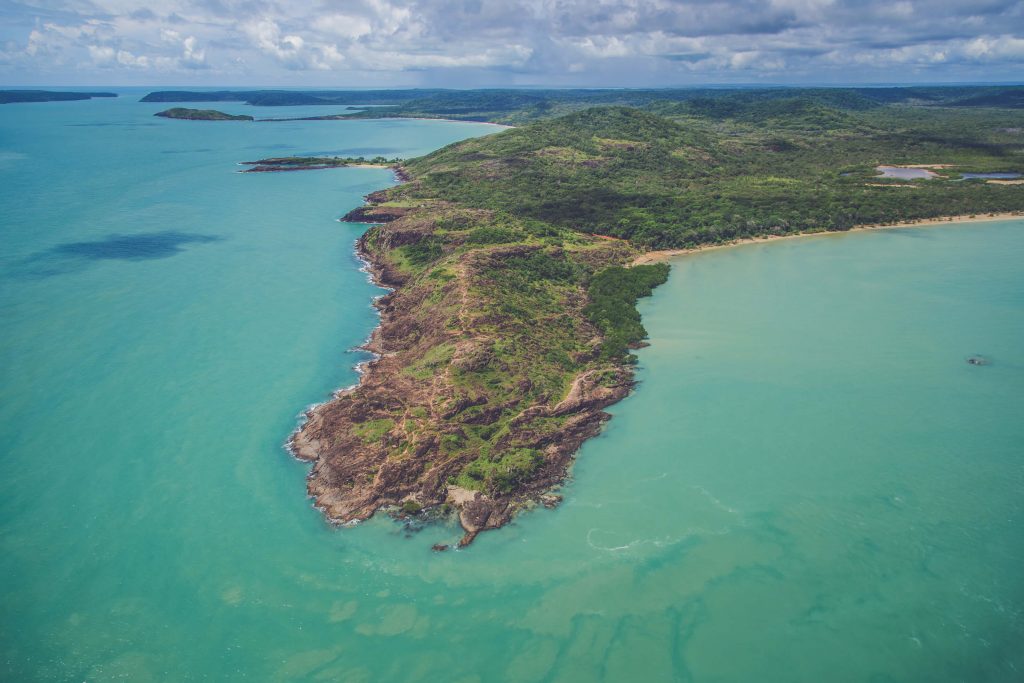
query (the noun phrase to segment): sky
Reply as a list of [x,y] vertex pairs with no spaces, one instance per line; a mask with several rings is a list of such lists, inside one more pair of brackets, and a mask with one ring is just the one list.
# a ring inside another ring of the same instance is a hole
[[191,85],[359,87],[678,86],[705,84],[798,84],[1014,82],[1024,81],[1024,0],[161,0],[0,0],[0,85]]

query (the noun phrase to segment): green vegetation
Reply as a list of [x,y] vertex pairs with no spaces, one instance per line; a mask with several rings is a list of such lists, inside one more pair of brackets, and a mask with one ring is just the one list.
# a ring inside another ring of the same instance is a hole
[[[899,106],[972,108],[976,107],[1018,109],[1024,107],[1024,86],[941,86],[937,87],[840,88],[701,89],[628,89],[428,91],[393,106],[377,107],[347,115],[354,118],[431,117],[493,122],[518,125],[542,119],[547,119],[598,106],[626,106],[660,113],[687,114],[719,119],[736,117],[737,113],[746,114],[752,109],[783,113],[795,99],[805,102],[799,106],[820,106],[835,110],[864,111],[877,108]],[[821,112],[807,112],[812,116],[820,116]]]
[[379,442],[388,432],[394,428],[395,423],[393,419],[387,418],[376,419],[355,425],[354,430],[355,434],[365,443]]
[[471,490],[478,490],[496,493],[509,493],[521,482],[531,476],[543,463],[543,457],[538,451],[519,447],[496,457],[483,456],[469,463],[462,471],[456,481],[458,485]]
[[422,511],[422,505],[412,500],[406,500],[400,507],[400,512],[404,515],[415,515]]
[[[784,112],[793,100],[803,100],[801,107],[822,106],[832,110],[863,111],[885,107],[944,108],[992,108],[1019,109],[1024,107],[1024,86],[929,86],[925,87],[803,88],[733,89],[717,88],[655,89],[612,89],[448,90],[434,89],[359,91],[159,91],[148,94],[141,100],[148,102],[237,101],[262,106],[319,105],[378,105],[361,111],[310,118],[385,118],[400,117],[443,118],[519,125],[542,119],[548,119],[598,106],[629,106],[662,114],[699,116],[715,119],[737,119],[750,114],[750,120],[763,120],[755,110]],[[819,118],[823,113],[810,111],[807,115]]]
[[34,102],[67,101],[74,101],[98,98],[117,97],[117,93],[103,92],[79,92],[32,90],[0,90],[0,104]]
[[405,164],[417,182],[398,189],[394,197],[442,199],[470,207],[499,211],[549,226],[622,238],[644,248],[679,248],[755,236],[821,230],[843,230],[857,225],[895,222],[940,216],[1024,209],[1024,196],[1019,187],[953,182],[947,177],[912,183],[876,178],[878,164],[952,164],[950,171],[1012,171],[1024,168],[1024,137],[1017,112],[959,108],[879,107],[842,111],[801,100],[776,99],[765,102],[740,100],[713,110],[720,119],[694,116],[691,102],[677,108],[673,119],[623,107],[596,108],[453,145]]
[[203,110],[184,108],[174,108],[156,113],[154,116],[173,119],[215,121],[253,121],[254,117],[247,115],[232,115],[215,110]]
[[624,356],[629,348],[639,343],[648,336],[641,322],[641,317],[635,306],[637,299],[651,295],[654,288],[664,283],[668,279],[669,265],[662,263],[628,268],[614,266],[601,271],[593,278],[587,290],[591,303],[584,308],[584,314],[605,334],[601,352],[605,357],[616,358]]
[[467,234],[466,239],[467,244],[479,245],[500,244],[520,241],[525,238],[525,234],[521,232],[501,227],[482,227],[474,229]]

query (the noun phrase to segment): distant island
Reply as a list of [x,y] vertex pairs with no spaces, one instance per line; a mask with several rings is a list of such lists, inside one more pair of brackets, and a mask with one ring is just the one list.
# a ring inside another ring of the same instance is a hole
[[215,110],[203,110],[184,108],[174,108],[156,113],[154,116],[175,119],[213,121],[253,121],[254,117],[247,115],[233,115]]
[[[946,106],[865,103],[866,97],[847,91],[787,91],[788,96],[725,92],[711,98],[649,103],[646,110],[621,106],[592,107],[481,138],[469,139],[400,165],[408,182],[367,196],[367,203],[342,220],[377,223],[359,239],[358,248],[378,283],[393,290],[377,302],[382,321],[366,347],[378,355],[364,368],[359,385],[312,409],[289,443],[296,457],[314,462],[307,486],[318,507],[337,524],[363,520],[383,508],[400,517],[458,516],[467,545],[482,531],[505,525],[518,512],[538,504],[553,507],[576,450],[609,418],[603,409],[628,395],[633,385],[633,350],[647,337],[635,304],[668,278],[668,266],[654,258],[660,253],[749,240],[956,216],[1024,212],[1024,187],[996,179],[962,182],[965,174],[1014,174],[1024,151],[1020,114],[1012,108],[958,106],[950,102],[991,101],[992,91],[945,93]],[[935,169],[910,179],[880,175],[880,167]],[[508,110],[503,120],[534,114]],[[472,92],[462,105],[481,106]]]
[[332,105],[381,104],[394,105],[441,92],[440,90],[419,90],[415,90],[301,91],[283,90],[157,91],[148,94],[139,101],[146,102],[241,102],[258,106],[290,106],[328,104]]
[[903,86],[897,87],[800,88],[790,87],[760,88],[578,89],[510,89],[448,90],[444,89],[300,91],[257,90],[253,91],[155,91],[142,98],[143,102],[202,102],[231,101],[263,106],[332,105],[373,105],[357,111],[306,117],[312,120],[356,118],[435,118],[519,125],[597,106],[628,106],[671,115],[689,114],[719,118],[748,115],[751,102],[766,106],[799,98],[844,111],[858,111],[905,106],[920,112],[930,108],[985,108],[1024,109],[1024,86]]
[[0,104],[36,102],[67,101],[77,101],[95,98],[110,98],[117,97],[117,93],[105,92],[71,92],[36,90],[0,90]]

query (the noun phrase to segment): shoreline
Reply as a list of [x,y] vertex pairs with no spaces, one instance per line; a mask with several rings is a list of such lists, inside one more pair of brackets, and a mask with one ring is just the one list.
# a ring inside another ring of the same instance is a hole
[[778,235],[766,235],[739,239],[720,244],[711,244],[679,249],[649,251],[633,260],[632,265],[644,265],[662,262],[678,257],[709,251],[729,248],[752,244],[757,244],[799,238],[817,236],[840,235],[849,233],[912,227],[930,227],[960,223],[968,223],[989,222],[1019,219],[1024,220],[1024,213],[1003,212],[985,215],[962,215],[906,221],[889,224],[873,224],[856,226],[847,230],[828,230]]
[[464,120],[435,117],[423,117],[401,116],[393,117],[381,117],[377,119],[364,118],[352,120],[386,120],[391,119],[412,120],[435,121],[440,121],[458,123],[468,123],[495,126],[507,129],[517,128],[515,126],[486,121]]
[[[352,428],[380,415],[381,407],[396,403],[424,404],[428,412],[423,418],[427,424],[441,424],[457,412],[478,405],[466,397],[432,406],[438,387],[431,385],[420,389],[405,376],[406,361],[402,357],[413,348],[403,339],[411,312],[419,307],[415,289],[372,244],[374,229],[385,232],[385,242],[391,243],[402,234],[389,224],[400,217],[356,222],[374,222],[355,242],[355,254],[372,284],[387,291],[371,301],[378,314],[377,324],[360,348],[372,357],[356,365],[358,382],[334,391],[326,400],[306,406],[284,447],[294,459],[313,465],[306,477],[306,494],[327,523],[335,527],[356,525],[382,511],[400,520],[423,511],[429,514],[453,515],[464,532],[458,543],[434,545],[434,552],[468,546],[480,532],[508,525],[520,511],[538,506],[555,507],[562,501],[557,491],[567,478],[580,446],[599,433],[610,416],[603,409],[629,396],[635,385],[632,365],[618,362],[599,368],[590,368],[574,375],[567,395],[556,404],[539,403],[527,405],[512,422],[528,426],[535,417],[555,417],[565,420],[552,434],[535,434],[528,429],[521,432],[520,447],[543,450],[545,462],[532,479],[506,492],[464,488],[453,479],[467,462],[426,457],[440,448],[445,431],[409,442],[413,450],[405,457],[390,457],[388,438],[366,440]],[[390,430],[411,420],[408,410],[401,418],[392,418]],[[375,192],[363,200],[372,207]],[[428,325],[421,330],[425,336],[432,333]],[[451,416],[437,411],[454,409]],[[472,350],[461,349],[464,356]]]

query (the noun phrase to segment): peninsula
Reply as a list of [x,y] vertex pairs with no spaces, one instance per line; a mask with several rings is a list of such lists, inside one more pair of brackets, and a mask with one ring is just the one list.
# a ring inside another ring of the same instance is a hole
[[[633,354],[646,335],[634,303],[668,278],[667,264],[634,265],[645,252],[726,243],[738,240],[977,213],[1024,211],[1024,187],[957,181],[964,172],[1016,170],[1024,150],[1017,112],[992,109],[883,107],[864,110],[833,107],[811,97],[766,100],[738,96],[716,104],[663,105],[665,116],[628,107],[596,107],[455,144],[401,165],[407,183],[373,193],[346,220],[377,223],[359,239],[358,248],[377,282],[393,290],[377,302],[382,321],[367,346],[377,357],[366,366],[359,385],[312,409],[290,443],[295,456],[313,462],[307,489],[328,518],[340,524],[364,520],[384,507],[399,515],[457,514],[465,533],[460,544],[469,544],[479,532],[504,525],[519,511],[538,504],[554,506],[576,449],[609,418],[603,409],[626,396],[633,385]],[[878,178],[877,165],[942,165],[943,172],[921,180]]]
[[254,117],[247,115],[233,115],[215,110],[203,110],[184,108],[174,108],[156,113],[154,116],[173,119],[215,121],[253,121]]

